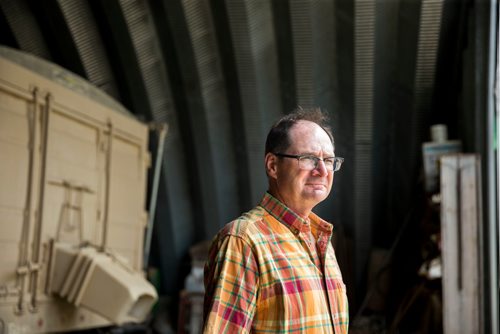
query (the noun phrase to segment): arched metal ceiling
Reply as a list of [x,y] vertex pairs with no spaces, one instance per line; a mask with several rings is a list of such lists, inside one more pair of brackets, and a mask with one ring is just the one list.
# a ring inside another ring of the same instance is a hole
[[[155,227],[158,264],[164,273],[175,272],[188,247],[195,241],[210,238],[222,225],[257,203],[266,188],[266,179],[263,169],[263,148],[267,130],[274,120],[297,106],[319,106],[331,112],[337,154],[346,158],[345,168],[336,176],[333,194],[318,209],[320,215],[343,227],[346,235],[354,240],[355,271],[358,278],[364,270],[369,249],[374,243],[384,246],[391,242],[411,206],[420,170],[420,146],[430,123],[451,119],[451,134],[457,136],[462,131],[472,133],[456,120],[470,117],[460,107],[456,93],[462,89],[460,82],[448,83],[448,77],[462,77],[463,50],[467,48],[466,32],[473,33],[478,26],[467,25],[467,12],[486,5],[478,1],[422,0],[412,1],[327,0],[1,0],[0,5],[1,43],[52,61],[80,75],[122,103],[142,120],[169,123]],[[164,291],[173,294],[177,286],[178,274],[164,276]],[[468,58],[480,63],[480,54]],[[435,92],[447,92],[437,98]]]

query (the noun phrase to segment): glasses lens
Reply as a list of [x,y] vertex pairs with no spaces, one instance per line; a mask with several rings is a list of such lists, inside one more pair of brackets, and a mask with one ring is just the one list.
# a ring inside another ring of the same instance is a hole
[[314,158],[315,157],[305,156],[304,156],[299,158],[299,168],[305,170],[313,170],[316,166],[316,162]]
[[328,158],[323,160],[326,168],[331,171],[333,171],[335,166],[335,158]]
[[334,160],[333,171],[338,171],[341,167],[343,160],[342,158],[335,158]]
[[[298,158],[299,162],[299,168],[303,170],[312,170],[317,168],[318,164],[321,159],[313,156],[302,156]],[[329,158],[322,160],[325,165],[325,168],[330,171],[338,171],[343,163],[343,158],[333,157],[334,158]]]

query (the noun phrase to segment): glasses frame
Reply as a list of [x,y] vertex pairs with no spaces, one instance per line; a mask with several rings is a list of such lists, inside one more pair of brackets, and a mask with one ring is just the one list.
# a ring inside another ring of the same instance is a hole
[[[275,155],[279,157],[290,158],[298,159],[297,160],[299,164],[299,168],[302,170],[312,170],[317,169],[319,161],[323,161],[323,164],[325,159],[325,158],[320,158],[310,154],[296,155],[280,153],[272,153]],[[314,167],[313,169],[308,169],[300,168],[300,160],[304,158],[308,158],[311,159],[315,162]],[[326,159],[334,159],[334,164],[332,167],[336,166],[335,165],[335,161],[339,166],[336,170],[335,168],[330,169],[325,165],[326,169],[333,172],[339,171],[344,161],[344,158],[340,157],[327,157]]]

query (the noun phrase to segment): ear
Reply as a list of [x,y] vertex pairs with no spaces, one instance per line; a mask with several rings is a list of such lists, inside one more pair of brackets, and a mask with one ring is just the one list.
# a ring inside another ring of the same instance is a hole
[[276,179],[278,174],[277,169],[278,157],[271,153],[267,153],[265,157],[265,164],[266,174],[271,178]]

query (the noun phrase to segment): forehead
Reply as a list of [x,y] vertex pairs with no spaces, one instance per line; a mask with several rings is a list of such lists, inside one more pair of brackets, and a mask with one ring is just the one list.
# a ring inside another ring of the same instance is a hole
[[300,120],[295,124],[291,128],[289,132],[290,148],[301,152],[316,152],[321,151],[331,153],[334,151],[333,144],[329,136],[324,129],[314,122],[304,120]]

